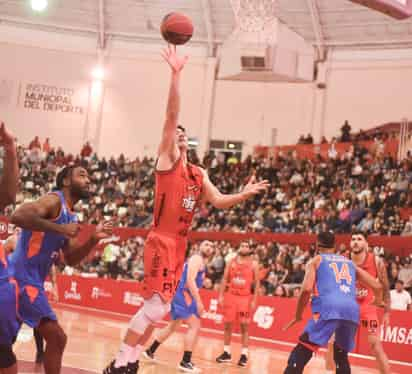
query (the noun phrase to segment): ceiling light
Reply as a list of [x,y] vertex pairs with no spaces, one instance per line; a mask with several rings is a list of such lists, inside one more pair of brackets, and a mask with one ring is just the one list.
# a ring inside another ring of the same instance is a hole
[[103,67],[99,66],[96,66],[92,72],[92,76],[94,80],[96,80],[100,81],[104,79],[105,73]]
[[43,11],[47,8],[48,4],[48,0],[31,0],[31,6],[34,11],[38,11],[39,12]]

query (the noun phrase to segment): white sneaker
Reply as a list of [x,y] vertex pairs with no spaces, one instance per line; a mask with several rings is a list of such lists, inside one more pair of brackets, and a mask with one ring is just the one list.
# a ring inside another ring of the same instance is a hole
[[197,368],[192,362],[187,362],[181,361],[178,367],[181,371],[189,373],[200,373],[202,372],[201,369]]

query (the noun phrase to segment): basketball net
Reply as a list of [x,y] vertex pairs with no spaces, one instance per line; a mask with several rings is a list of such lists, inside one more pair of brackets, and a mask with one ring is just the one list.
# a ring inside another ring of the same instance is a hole
[[276,6],[277,0],[231,0],[231,4],[233,9],[238,27],[237,28],[237,33],[249,33],[254,35],[258,42],[263,43],[270,43],[273,37],[273,31],[275,28],[277,23],[276,12]]

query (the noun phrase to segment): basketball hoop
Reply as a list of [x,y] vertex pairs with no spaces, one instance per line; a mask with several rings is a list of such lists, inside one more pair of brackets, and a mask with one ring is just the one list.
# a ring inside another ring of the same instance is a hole
[[259,33],[264,32],[268,26],[271,26],[276,19],[275,12],[276,4],[277,0],[231,0],[231,4],[235,14],[236,20],[241,31]]

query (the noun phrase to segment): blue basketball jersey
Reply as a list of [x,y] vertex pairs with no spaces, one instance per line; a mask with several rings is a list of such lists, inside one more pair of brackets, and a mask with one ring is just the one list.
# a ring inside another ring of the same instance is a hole
[[[43,289],[44,282],[48,274],[53,263],[58,259],[59,253],[67,243],[67,238],[60,234],[52,232],[36,232],[28,230],[22,230],[17,242],[15,251],[10,257],[10,263],[13,274],[20,286],[31,285]],[[60,224],[77,223],[78,219],[77,215],[69,210],[66,203],[63,192],[58,191],[54,192],[59,197],[61,204],[60,214],[53,222]]]
[[4,244],[0,243],[0,282],[7,280],[8,282],[9,277],[9,273],[8,264],[6,256],[3,245]]
[[323,320],[339,319],[351,321],[359,323],[359,307],[356,298],[356,270],[352,261],[343,256],[332,254],[321,254],[321,261],[316,273],[316,281],[314,293],[312,300],[312,313],[319,314]]
[[[182,275],[177,288],[177,293],[183,294],[185,291],[187,292],[192,296],[188,287],[187,287],[188,267],[188,262],[184,263],[184,267]],[[197,273],[195,281],[197,287],[200,289],[203,287],[203,282],[205,270],[204,268]]]

